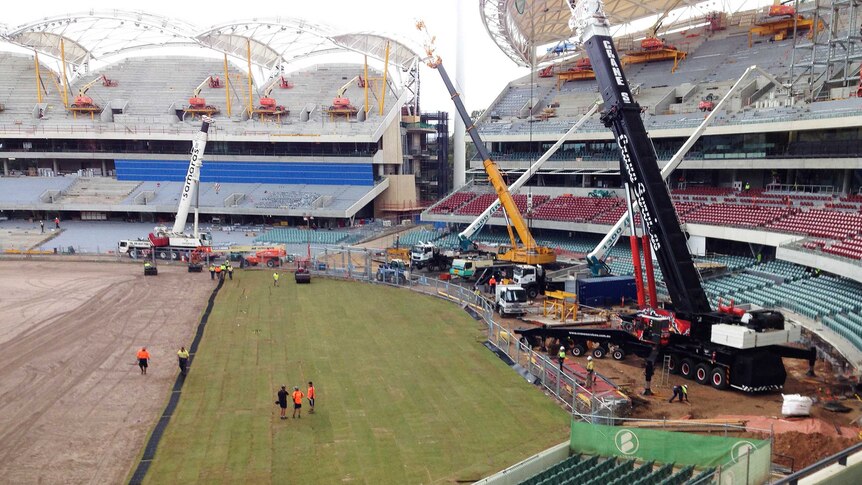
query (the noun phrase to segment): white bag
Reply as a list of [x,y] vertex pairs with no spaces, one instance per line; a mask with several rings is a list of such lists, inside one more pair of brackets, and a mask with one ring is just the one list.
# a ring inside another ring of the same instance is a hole
[[797,394],[789,395],[783,395],[782,415],[787,416],[806,416],[810,415],[810,411],[813,403],[813,398],[808,397]]

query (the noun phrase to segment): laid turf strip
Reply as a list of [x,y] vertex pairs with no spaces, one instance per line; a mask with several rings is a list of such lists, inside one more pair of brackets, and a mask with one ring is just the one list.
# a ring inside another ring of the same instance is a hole
[[[422,483],[479,479],[566,439],[569,425],[568,414],[514,372],[483,346],[480,325],[454,304],[401,289],[315,278],[311,285],[299,285],[284,277],[279,288],[273,288],[269,272],[239,272],[220,292],[178,406],[165,433],[145,483]],[[302,419],[279,420],[275,393],[280,385],[297,386],[305,393],[308,380],[314,381],[318,396],[316,413],[309,416],[307,401],[303,400]]]

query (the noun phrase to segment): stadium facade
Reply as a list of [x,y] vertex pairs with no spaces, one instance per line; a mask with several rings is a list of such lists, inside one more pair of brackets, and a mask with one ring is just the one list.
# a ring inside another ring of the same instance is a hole
[[346,32],[296,19],[266,19],[204,27],[145,13],[111,10],[45,18],[3,31],[2,36],[8,47],[0,55],[0,154],[2,166],[0,209],[7,216],[59,214],[69,218],[169,219],[175,210],[181,180],[185,174],[190,141],[205,114],[215,119],[202,170],[201,213],[222,220],[285,220],[294,224],[311,215],[322,225],[342,225],[354,218],[416,213],[432,186],[448,192],[446,170],[439,170],[436,120],[429,124],[419,111],[418,48],[394,37],[370,32]]

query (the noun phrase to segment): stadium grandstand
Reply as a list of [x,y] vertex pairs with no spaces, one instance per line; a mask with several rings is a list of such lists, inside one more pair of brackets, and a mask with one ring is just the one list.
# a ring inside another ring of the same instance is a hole
[[[0,157],[2,165],[0,212],[11,218],[51,213],[70,219],[171,220],[188,163],[189,140],[200,127],[201,115],[215,119],[204,158],[200,211],[207,218],[245,222],[278,220],[292,224],[312,215],[320,226],[343,226],[358,218],[415,213],[422,205],[416,188],[429,186],[428,175],[438,176],[437,144],[425,142],[440,131],[419,112],[417,48],[405,41],[380,33],[343,31],[293,18],[265,19],[205,27],[146,13],[114,10],[48,17],[4,30],[0,35],[6,46],[0,53]],[[432,120],[444,119],[445,115],[431,114]]]

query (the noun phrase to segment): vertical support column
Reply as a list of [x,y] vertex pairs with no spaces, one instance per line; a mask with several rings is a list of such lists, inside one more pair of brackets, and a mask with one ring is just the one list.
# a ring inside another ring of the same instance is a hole
[[3,158],[3,174],[8,177],[9,175],[8,159]]
[[41,103],[43,102],[41,86],[41,79],[38,52],[34,49],[34,63],[36,80],[36,85],[37,103]]
[[843,195],[848,195],[851,187],[852,175],[852,169],[844,169],[843,172],[842,183],[842,187],[841,191]]
[[[460,116],[454,116],[454,151],[453,174],[453,190],[457,190],[466,184],[466,153],[465,136],[466,126]],[[466,41],[465,37],[463,16],[462,14],[464,9],[461,5],[466,2],[455,2],[456,34],[455,82],[461,98],[466,105],[464,86],[464,54],[463,47]]]
[[59,175],[59,163],[57,159],[54,159],[53,162],[53,169],[55,176]]
[[385,52],[384,69],[382,81],[380,97],[379,102],[379,115],[383,116],[384,112],[385,96],[387,83],[388,69],[388,65],[390,49],[390,44],[391,43],[387,42]]
[[229,74],[227,56],[225,52],[224,57],[224,74],[225,82],[226,104],[226,109],[228,117],[232,116],[231,115],[231,110],[230,87],[230,81]]
[[368,70],[367,55],[365,55],[364,60],[364,84],[363,88],[364,92],[364,109],[367,119],[367,115],[370,109],[369,104],[369,93],[368,87],[369,83],[368,74]]
[[248,73],[248,110],[249,118],[251,118],[253,113],[252,83],[252,71],[251,54],[250,39],[247,39],[247,51]]
[[62,67],[63,83],[63,91],[62,96],[64,107],[68,108],[69,105],[68,100],[68,86],[66,68],[65,53],[64,42],[62,38],[60,40],[61,62]]
[[107,176],[106,160],[102,160],[101,163],[101,172],[103,177]]

